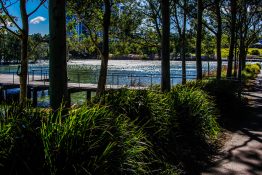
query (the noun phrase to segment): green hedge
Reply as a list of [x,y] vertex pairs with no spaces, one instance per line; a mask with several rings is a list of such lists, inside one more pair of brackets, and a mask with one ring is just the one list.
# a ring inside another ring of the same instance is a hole
[[257,77],[257,74],[259,74],[261,69],[261,65],[258,63],[256,64],[248,64],[244,67],[246,68],[242,71],[242,76],[244,79],[245,80],[253,79]]
[[95,107],[90,108],[85,106],[77,109],[71,110],[69,116],[62,116],[60,112],[57,116],[53,116],[48,112],[43,112],[30,108],[11,107],[6,106],[1,108],[0,124],[0,172],[4,174],[149,174],[154,169],[149,169],[149,165],[153,164],[154,156],[151,150],[151,146],[141,128],[136,127],[128,118],[122,115],[115,115],[105,107]]
[[[130,118],[137,125],[143,128],[153,146],[153,149],[161,162],[166,163],[170,166],[176,166],[182,162],[183,166],[185,167],[194,165],[198,160],[204,158],[209,153],[208,150],[212,145],[216,139],[219,132],[219,127],[216,121],[217,113],[214,103],[204,91],[198,89],[184,88],[180,87],[173,88],[172,92],[164,94],[156,91],[140,91],[123,89],[119,91],[107,93],[103,98],[102,105],[107,106],[118,115],[123,114]],[[93,100],[101,102],[101,99],[97,99]]]

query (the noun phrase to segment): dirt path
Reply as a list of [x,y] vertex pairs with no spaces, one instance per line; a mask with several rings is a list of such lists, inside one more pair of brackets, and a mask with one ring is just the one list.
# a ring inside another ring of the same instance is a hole
[[221,151],[221,154],[217,156],[216,160],[214,160],[214,165],[203,173],[200,174],[205,175],[262,175],[262,71],[258,77],[252,89],[244,92],[245,96],[249,98],[250,114],[248,120],[239,125],[234,131],[225,132],[229,139],[226,142]]

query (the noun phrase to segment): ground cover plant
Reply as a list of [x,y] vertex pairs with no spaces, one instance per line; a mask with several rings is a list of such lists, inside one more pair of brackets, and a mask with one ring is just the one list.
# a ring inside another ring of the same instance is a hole
[[[205,92],[199,89],[194,89],[180,86],[173,89],[171,93],[164,94],[157,91],[139,91],[123,89],[116,92],[111,92],[105,95],[102,104],[108,106],[113,111],[118,114],[125,114],[138,125],[144,128],[145,132],[150,140],[156,153],[162,162],[166,162],[170,165],[176,166],[182,162],[182,166],[187,169],[191,169],[192,171],[196,171],[197,163],[199,160],[208,158],[209,151],[207,149],[211,150],[219,132],[219,127],[216,121],[217,113],[214,105],[212,101]],[[206,154],[202,154],[204,150]]]
[[222,79],[221,80],[211,79],[207,79],[200,81],[191,81],[186,84],[186,86],[198,89],[205,91],[208,95],[212,97],[215,102],[216,106],[219,111],[219,120],[221,126],[225,127],[228,125],[232,126],[232,124],[236,124],[236,122],[232,122],[232,120],[240,119],[247,116],[247,111],[246,107],[247,101],[241,94],[241,93],[250,80],[254,79],[261,70],[261,65],[257,63],[258,64],[247,64],[245,69],[242,71],[243,81]]
[[41,119],[43,114],[41,111],[32,108],[28,106],[20,106],[16,104],[11,105],[0,105],[0,168],[0,172],[4,174],[44,174],[43,163],[44,165],[44,155],[43,146],[40,135]]
[[150,143],[148,143],[142,130],[137,127],[124,115],[115,115],[105,107],[95,107],[89,108],[85,106],[71,111],[63,122],[60,114],[53,123],[52,119],[48,119],[48,121],[43,123],[41,130],[41,135],[43,140],[48,169],[50,170],[50,174],[146,174],[151,171],[147,168],[150,163]]
[[154,156],[151,151],[150,144],[147,140],[142,130],[134,125],[127,117],[120,115],[113,115],[106,107],[94,107],[90,108],[86,106],[79,108],[70,110],[68,116],[62,116],[60,111],[56,116],[47,111],[43,112],[30,107],[22,108],[15,106],[1,106],[0,151],[0,171],[6,174],[148,174],[152,171],[148,168],[152,161]]

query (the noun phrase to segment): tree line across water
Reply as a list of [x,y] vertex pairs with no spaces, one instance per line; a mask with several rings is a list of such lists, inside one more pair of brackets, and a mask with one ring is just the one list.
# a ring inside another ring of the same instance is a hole
[[[186,57],[189,52],[195,51],[197,70],[197,79],[202,79],[202,60],[201,56],[205,53],[211,54],[216,49],[217,69],[216,75],[217,79],[221,79],[222,63],[221,49],[224,44],[229,48],[227,73],[226,78],[238,77],[241,80],[241,71],[245,68],[247,52],[250,45],[257,40],[260,36],[261,27],[260,23],[261,17],[261,1],[257,0],[211,0],[205,1],[199,0],[195,1],[185,0],[145,0],[141,1],[131,0],[118,0],[114,1],[110,0],[73,0],[65,1],[51,0],[48,3],[49,19],[49,27],[50,31],[49,38],[50,76],[50,103],[53,109],[57,109],[62,101],[67,98],[67,72],[66,68],[67,54],[67,50],[84,50],[90,53],[94,52],[101,57],[101,66],[97,92],[98,97],[105,92],[105,88],[107,73],[107,68],[110,52],[131,53],[155,53],[159,55],[162,60],[161,83],[161,88],[163,92],[170,91],[171,87],[170,80],[170,52],[174,51],[179,54],[182,61],[182,79],[184,84],[186,81]],[[1,34],[8,32],[19,39],[21,51],[20,54],[21,73],[19,74],[20,80],[20,100],[22,104],[26,99],[26,86],[27,82],[29,51],[33,50],[30,45],[30,39],[35,37],[29,37],[29,18],[38,10],[43,6],[47,6],[46,0],[41,0],[37,6],[30,12],[27,7],[30,2],[23,0],[13,1],[0,0],[0,14]],[[11,14],[9,8],[19,2],[21,26],[18,22],[17,18]],[[80,24],[84,26],[84,31],[80,34],[75,30],[75,26]],[[69,22],[65,20],[70,18]]]

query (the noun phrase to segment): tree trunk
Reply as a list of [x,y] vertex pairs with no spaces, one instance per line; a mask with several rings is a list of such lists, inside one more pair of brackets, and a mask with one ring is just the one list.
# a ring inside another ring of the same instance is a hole
[[241,24],[240,29],[240,37],[239,56],[239,77],[238,77],[241,81],[242,76],[241,73],[244,69],[246,65],[246,61],[247,49],[248,49],[246,43],[248,29],[247,20],[247,2],[245,1],[241,1],[241,7],[239,11],[240,11],[240,20]]
[[50,64],[49,68],[50,88],[50,104],[51,108],[55,111],[60,108],[61,104],[64,102],[66,106],[71,105],[66,102],[70,101],[68,99],[67,82],[67,73],[66,50],[66,28],[65,5],[65,0],[49,0],[49,18],[50,40]]
[[202,0],[198,0],[197,3],[197,33],[196,50],[196,59],[197,75],[197,79],[200,80],[202,79],[202,65],[201,54],[202,50],[201,52],[202,35],[202,22],[203,8],[203,4]]
[[187,15],[186,11],[187,7],[187,0],[185,0],[184,3],[184,7],[183,22],[182,38],[181,48],[182,64],[182,84],[186,84],[186,48],[185,50],[186,44],[186,21]]
[[162,22],[162,29],[161,48],[161,57],[162,61],[161,66],[161,70],[162,74],[161,79],[161,91],[164,92],[169,92],[171,88],[170,77],[170,15],[169,4],[169,0],[161,0],[161,4]]
[[110,0],[104,0],[105,10],[103,18],[103,45],[102,56],[100,72],[97,91],[97,96],[101,96],[105,91],[105,89],[107,77],[108,62],[109,56],[109,33],[110,25],[111,11],[111,7]]
[[237,37],[236,39],[235,48],[234,50],[235,54],[234,52],[235,57],[234,62],[234,68],[233,77],[236,78],[237,78],[237,74],[238,72],[237,73],[238,68],[237,65],[238,67],[237,63],[238,59],[238,53],[237,48],[238,50],[237,46],[238,48],[237,43]]
[[222,35],[222,21],[220,7],[220,1],[217,1],[216,4],[216,8],[217,24],[217,32],[216,36],[217,40],[217,77],[216,75],[217,80],[220,80],[221,79],[222,65],[221,47]]
[[20,78],[20,104],[24,105],[27,99],[27,84],[28,66],[28,60],[27,56],[28,52],[28,36],[29,30],[28,19],[26,9],[26,0],[20,0],[20,8],[22,24],[22,32],[20,40],[21,40],[21,72],[19,76]]
[[228,59],[227,76],[227,78],[231,78],[232,76],[233,61],[234,53],[235,39],[235,35],[236,19],[237,7],[236,7],[237,5],[236,0],[231,0],[231,21],[230,32],[231,36],[230,39],[230,47]]

